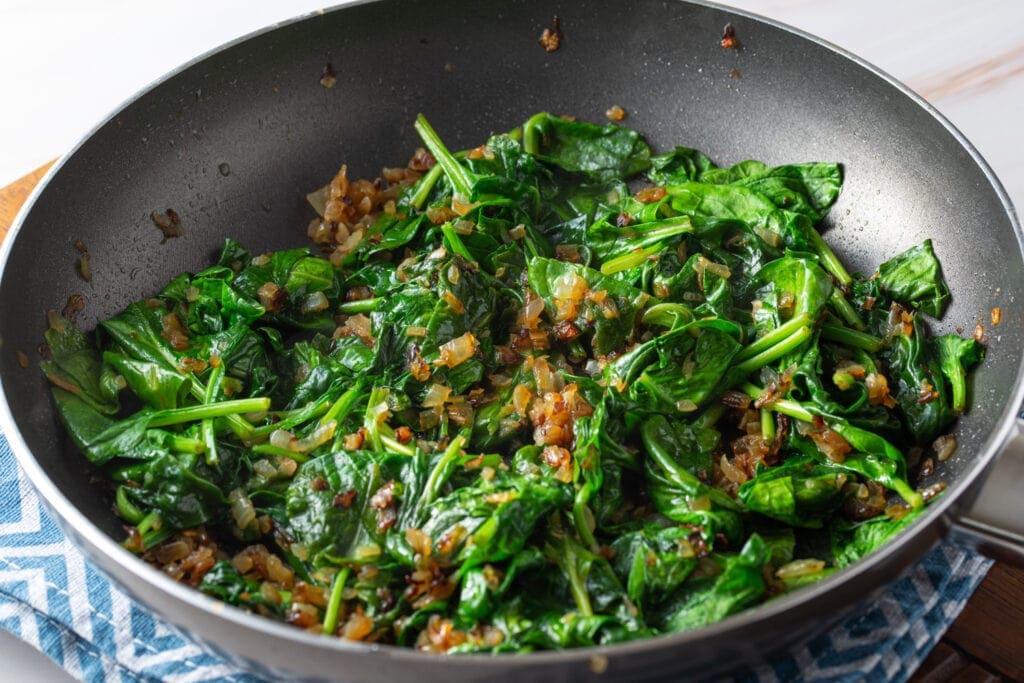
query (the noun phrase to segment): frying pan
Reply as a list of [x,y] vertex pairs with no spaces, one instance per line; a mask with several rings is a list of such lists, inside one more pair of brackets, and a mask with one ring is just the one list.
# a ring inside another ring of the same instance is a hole
[[[255,34],[193,61],[132,100],[91,133],[53,170],[18,219],[4,248],[0,290],[1,424],[23,467],[64,529],[94,562],[143,602],[203,641],[262,673],[357,680],[505,680],[630,679],[706,674],[758,658],[830,625],[948,534],[1002,557],[1024,560],[1024,513],[1013,492],[1024,484],[1024,465],[1016,416],[1022,397],[1024,270],[1020,225],[1001,186],[968,142],[925,102],[862,61],[809,36],[754,16],[707,4],[660,0],[607,3],[491,0],[414,1],[384,0],[311,15]],[[88,303],[78,322],[86,329],[179,274],[207,266],[226,236],[234,236],[256,252],[305,244],[304,227],[312,215],[303,197],[348,162],[351,176],[375,176],[382,165],[401,165],[418,142],[411,124],[418,110],[425,113],[452,148],[469,147],[543,109],[598,121],[611,104],[620,104],[657,151],[680,143],[702,149],[722,165],[753,157],[767,162],[838,160],[846,171],[843,192],[825,224],[826,237],[843,260],[861,272],[931,236],[955,299],[935,331],[972,330],[996,305],[1003,308],[1003,324],[989,330],[989,357],[975,375],[972,410],[957,425],[958,450],[933,476],[950,487],[915,525],[880,551],[820,583],[703,629],[605,648],[511,656],[440,657],[319,637],[230,608],[168,579],[119,547],[122,525],[89,482],[91,472],[61,434],[41,373],[16,362],[16,350],[30,353],[40,343],[46,309],[60,309],[71,294],[83,294]],[[180,214],[186,234],[164,243],[149,214],[171,207]],[[543,51],[536,39],[558,14],[565,37],[558,52]],[[75,271],[77,239],[91,254],[92,280],[86,284]],[[731,21],[742,46],[738,51],[719,47],[723,26]],[[338,72],[333,89],[318,84],[327,62]]]

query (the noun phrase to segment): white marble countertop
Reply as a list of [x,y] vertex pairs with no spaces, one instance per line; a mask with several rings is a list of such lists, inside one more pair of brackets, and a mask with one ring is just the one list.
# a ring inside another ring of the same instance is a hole
[[[154,0],[49,0],[0,0],[0,94],[0,186],[6,185],[63,152],[115,107],[170,69],[222,43],[273,22],[317,9],[323,4],[314,0],[238,0],[158,2]],[[730,0],[724,3],[784,22],[819,36],[866,59],[903,82],[930,101],[972,141],[1000,177],[1017,207],[1024,207],[1024,59],[1024,1],[1011,0]],[[29,647],[0,633],[0,658],[10,680],[68,680],[66,675]]]

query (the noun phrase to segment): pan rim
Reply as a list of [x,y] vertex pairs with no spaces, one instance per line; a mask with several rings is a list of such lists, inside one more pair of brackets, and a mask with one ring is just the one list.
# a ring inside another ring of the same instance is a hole
[[[919,521],[880,550],[814,585],[731,616],[719,622],[693,631],[669,634],[613,645],[505,656],[474,654],[442,658],[397,646],[364,644],[323,638],[237,608],[224,609],[224,603],[168,578],[123,549],[115,540],[103,532],[63,495],[38,463],[18,429],[0,375],[0,426],[23,470],[45,503],[73,538],[88,547],[90,559],[108,561],[137,580],[154,587],[170,598],[225,622],[263,635],[330,652],[371,654],[423,665],[429,662],[451,668],[463,666],[503,668],[520,664],[535,666],[589,661],[594,655],[627,656],[670,645],[691,646],[738,629],[762,623],[817,600],[840,585],[867,580],[891,554],[904,554],[932,529],[947,527],[956,505],[998,457],[1001,448],[1015,428],[1017,411],[1024,400],[1024,361],[1018,367],[1011,398],[998,419],[998,428],[990,434],[969,468],[944,497],[932,504]],[[752,20],[821,46],[882,80],[926,112],[944,128],[970,156],[996,194],[1012,226],[1020,252],[1024,256],[1024,236],[1017,213],[1003,185],[978,150],[936,107],[886,72],[845,49],[793,26],[754,13],[705,0],[674,0],[682,4],[704,7]],[[0,253],[0,279],[4,274],[13,246],[39,195],[83,145],[131,105],[166,82],[216,54],[279,29],[322,15],[384,0],[355,0],[273,23],[203,52],[134,93],[80,138],[47,172],[16,216]],[[97,561],[108,574],[111,569]]]

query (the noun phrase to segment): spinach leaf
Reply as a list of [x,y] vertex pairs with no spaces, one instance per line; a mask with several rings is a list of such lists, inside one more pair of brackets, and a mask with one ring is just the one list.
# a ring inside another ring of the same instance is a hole
[[950,298],[950,294],[942,274],[940,265],[934,253],[931,240],[925,240],[922,244],[911,248],[892,258],[879,266],[879,282],[883,291],[887,292],[894,300],[909,304],[935,318],[941,317]]
[[[828,301],[833,291],[833,285],[827,274],[811,259],[793,256],[785,256],[768,263],[755,274],[752,281],[754,287],[758,288],[755,295],[758,300],[771,302],[773,310],[779,310],[785,301],[790,317],[805,314],[809,315],[811,320],[816,320]],[[776,321],[774,327],[780,326],[782,321]]]
[[[595,354],[602,356],[622,347],[632,335],[637,315],[648,298],[644,293],[594,270],[575,264],[536,256],[528,261],[528,275],[530,288],[544,300],[548,314],[554,320],[566,319],[583,332],[589,332],[591,345]],[[592,299],[585,296],[587,291],[594,293]]]
[[916,443],[929,444],[952,422],[954,416],[951,408],[946,381],[938,363],[929,354],[921,322],[917,314],[913,314],[912,322],[903,326],[883,355],[889,367],[891,378],[896,381],[895,398],[899,406],[904,427]]
[[672,348],[665,344],[658,346],[658,359],[643,370],[630,387],[630,395],[635,401],[651,410],[670,414],[692,412],[704,405],[714,395],[733,366],[732,361],[740,350],[740,344],[728,333],[710,325],[692,325],[685,329],[696,335],[691,354],[685,346]]
[[627,178],[650,167],[650,148],[635,131],[612,124],[601,126],[585,122],[570,121],[562,118],[542,113],[534,116],[523,125],[524,149],[545,162],[567,171],[582,173],[594,178]]
[[415,513],[415,504],[426,485],[429,472],[429,458],[422,454],[411,456],[385,452],[355,451],[331,454],[309,461],[300,468],[286,491],[289,532],[305,547],[314,566],[334,564],[375,562],[384,551],[386,531]]
[[719,556],[720,571],[717,575],[699,579],[691,579],[674,598],[662,604],[657,612],[651,615],[652,623],[661,630],[676,632],[690,630],[716,622],[754,603],[761,598],[766,589],[762,573],[763,566],[768,560],[766,544],[760,536],[753,533],[737,556]]
[[170,370],[164,366],[150,361],[136,360],[119,353],[105,352],[102,360],[124,378],[128,386],[143,402],[156,408],[176,408],[183,399],[189,387],[189,380],[185,375]]
[[816,163],[790,164],[769,168],[758,162],[742,162],[729,169],[709,170],[700,176],[701,182],[719,183],[724,182],[749,188],[765,196],[780,208],[802,214],[814,221],[820,220],[837,198],[842,184],[841,171],[837,163]]
[[105,380],[101,358],[89,340],[72,323],[51,312],[48,328],[44,334],[50,358],[40,362],[40,368],[52,384],[76,395],[93,409],[106,414],[116,413],[119,407],[116,393]]
[[798,527],[821,528],[824,524],[824,518],[840,503],[840,494],[847,477],[841,470],[827,465],[818,464],[812,458],[798,457],[789,459],[784,463],[758,472],[757,476],[740,485],[737,496],[747,509]]
[[200,469],[200,461],[196,455],[187,453],[175,454],[166,451],[156,453],[147,461],[117,469],[112,475],[113,480],[130,484],[126,491],[136,504],[158,512],[163,523],[175,529],[187,529],[213,520],[225,511],[227,500],[219,485],[204,476]]
[[647,525],[642,529],[621,535],[612,543],[611,548],[615,553],[613,561],[617,575],[624,581],[630,601],[646,610],[671,598],[696,567],[697,559],[690,538],[696,533],[691,529],[679,526],[662,527],[658,525]]
[[660,185],[674,185],[689,181],[697,181],[703,173],[715,167],[709,158],[699,151],[691,148],[683,147],[676,147],[673,151],[651,157],[651,168],[648,174],[649,179],[654,183]]
[[832,546],[835,565],[841,569],[880,547],[908,526],[923,513],[924,508],[910,510],[897,519],[892,519],[884,515],[879,516],[849,527],[836,526],[832,538]]
[[949,383],[950,393],[951,409],[954,414],[963,413],[967,407],[967,373],[969,369],[981,361],[984,356],[984,347],[975,340],[962,338],[951,334],[947,334],[930,340],[930,345],[933,349],[932,353],[937,359],[942,372]]
[[486,563],[495,563],[514,557],[524,546],[538,523],[557,507],[567,504],[571,495],[567,488],[547,481],[507,474],[488,482],[482,479],[474,486],[463,486],[436,500],[424,511],[420,530],[428,536],[434,544],[434,554],[450,557],[458,562],[464,570]]
[[228,604],[256,611],[264,612],[279,616],[284,614],[285,603],[268,599],[263,594],[260,581],[243,577],[229,561],[220,561],[204,575],[199,586],[199,590]]

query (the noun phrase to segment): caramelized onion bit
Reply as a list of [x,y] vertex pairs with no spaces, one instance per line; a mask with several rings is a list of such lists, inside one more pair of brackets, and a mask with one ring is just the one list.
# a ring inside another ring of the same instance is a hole
[[434,364],[441,366],[441,365],[453,368],[461,364],[470,358],[475,354],[478,347],[478,343],[471,331],[466,333],[441,345],[439,348],[440,357]]
[[957,447],[957,442],[954,434],[947,434],[937,437],[932,446],[936,454],[936,458],[941,462],[948,460],[953,454]]

